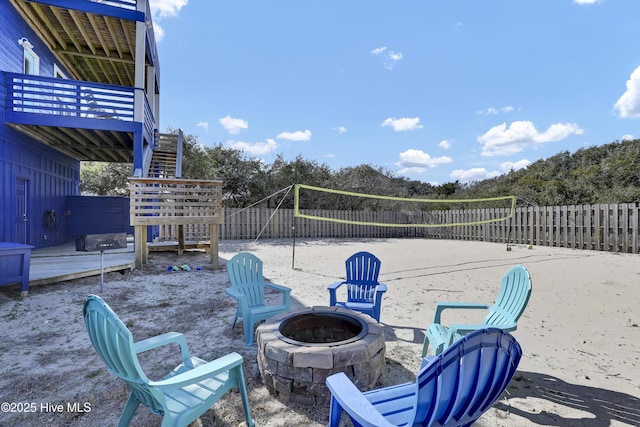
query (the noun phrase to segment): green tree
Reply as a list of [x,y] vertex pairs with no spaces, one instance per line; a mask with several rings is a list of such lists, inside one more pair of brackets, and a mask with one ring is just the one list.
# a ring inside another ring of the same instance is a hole
[[[325,164],[320,164],[315,161],[311,161],[305,160],[300,154],[292,161],[285,161],[282,155],[277,155],[273,163],[264,167],[265,197],[271,196],[284,189],[294,184],[302,184],[321,187],[325,187],[329,186],[332,175],[331,169]],[[326,208],[326,196],[315,193],[305,192],[301,192],[301,198],[304,198],[303,206],[316,209]],[[282,201],[281,207],[286,208],[293,208],[293,192],[289,192],[288,197]],[[267,206],[274,207],[282,200],[282,197],[274,197],[268,199]]]
[[82,161],[80,174],[81,184],[81,194],[87,195],[125,196],[129,195],[129,187],[128,178],[132,176],[133,172],[133,168],[132,164],[124,163],[84,162],[83,162]]
[[207,161],[210,166],[210,170],[206,179],[217,179],[222,180],[223,186],[223,202],[225,206],[232,207],[246,207],[260,200],[264,195],[263,185],[260,179],[262,172],[262,164],[260,160],[256,159],[247,158],[241,150],[225,147],[220,144],[206,149],[206,153]]
[[[293,208],[292,193],[282,200],[279,191],[293,184],[304,184],[359,193],[412,198],[447,199],[484,198],[509,195],[515,195],[523,203],[549,206],[574,204],[629,203],[640,201],[640,140],[616,142],[593,147],[582,148],[573,153],[565,151],[530,164],[527,168],[509,172],[494,178],[471,183],[447,182],[436,186],[395,176],[392,171],[363,163],[333,171],[326,165],[304,159],[300,154],[291,162],[278,155],[270,165],[248,156],[242,151],[219,144],[211,147],[203,146],[194,135],[183,135],[183,177],[195,179],[217,179],[223,181],[223,205],[230,207],[246,207],[262,201],[260,206],[274,207],[283,201],[282,207]],[[82,162],[81,183],[82,194],[111,195],[129,195],[128,179],[133,172],[130,164]],[[309,209],[388,210],[416,210],[416,205],[407,202],[360,198],[330,193],[301,192],[303,206]]]

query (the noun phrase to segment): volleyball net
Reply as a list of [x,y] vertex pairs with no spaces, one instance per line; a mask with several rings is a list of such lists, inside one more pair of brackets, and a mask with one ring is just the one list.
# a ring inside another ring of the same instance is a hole
[[481,224],[504,221],[514,216],[516,204],[516,196],[505,196],[489,198],[465,199],[428,199],[387,196],[352,192],[300,184],[294,186],[294,217],[347,224],[387,227],[449,227]]

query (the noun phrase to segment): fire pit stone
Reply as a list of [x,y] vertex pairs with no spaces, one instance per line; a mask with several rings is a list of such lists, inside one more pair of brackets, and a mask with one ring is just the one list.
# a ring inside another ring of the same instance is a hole
[[[320,307],[302,308],[278,315],[261,324],[256,331],[258,350],[258,366],[263,380],[269,391],[283,400],[308,406],[328,404],[331,396],[324,382],[328,376],[338,372],[345,372],[362,391],[374,388],[376,382],[385,371],[385,343],[382,327],[371,317],[339,307]],[[308,338],[312,342],[294,340],[286,335]],[[309,327],[314,331],[300,330]],[[344,333],[342,326],[349,331]]]

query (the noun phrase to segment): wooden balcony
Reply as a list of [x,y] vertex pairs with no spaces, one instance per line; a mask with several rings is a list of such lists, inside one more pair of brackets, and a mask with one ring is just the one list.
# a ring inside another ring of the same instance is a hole
[[54,57],[66,79],[11,73],[0,76],[0,92],[6,95],[3,116],[5,122],[20,131],[78,160],[134,163],[134,168],[144,177],[144,165],[148,166],[155,140],[159,102],[160,67],[148,0],[10,0],[11,5]]
[[134,151],[134,132],[142,132],[146,139],[153,141],[155,120],[150,107],[144,105],[144,119],[139,123],[134,119],[135,103],[135,89],[130,87],[5,72],[3,81],[6,95],[5,100],[5,122],[63,152],[79,160],[86,160],[116,162],[132,162]]

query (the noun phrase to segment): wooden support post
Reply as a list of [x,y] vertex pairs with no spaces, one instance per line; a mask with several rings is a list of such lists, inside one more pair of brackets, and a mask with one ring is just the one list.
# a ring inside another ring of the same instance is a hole
[[185,224],[179,224],[177,229],[178,239],[178,255],[183,255],[185,247],[184,225]]
[[210,263],[212,264],[212,268],[215,270],[219,269],[219,261],[218,257],[219,249],[219,226],[216,222],[216,224],[209,224],[210,236],[209,235],[210,243]]
[[136,268],[140,269],[147,261],[147,225],[136,225],[134,228],[134,239],[135,259],[136,257],[135,264]]

